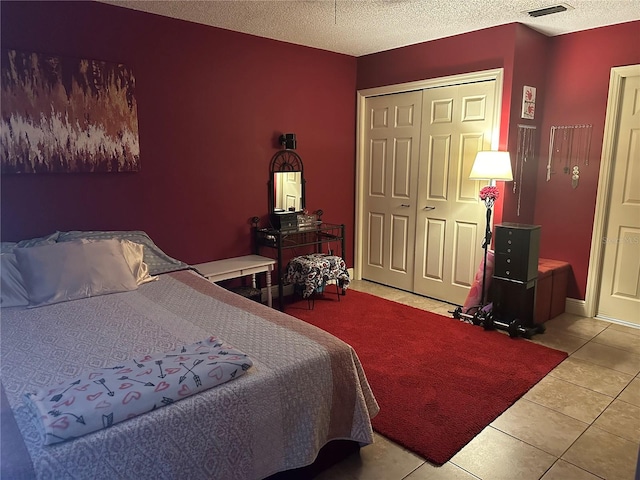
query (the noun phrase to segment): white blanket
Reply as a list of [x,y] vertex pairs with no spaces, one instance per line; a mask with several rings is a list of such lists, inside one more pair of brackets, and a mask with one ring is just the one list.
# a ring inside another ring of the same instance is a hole
[[205,340],[176,348],[163,354],[135,359],[113,367],[93,369],[74,379],[50,388],[43,388],[25,395],[40,422],[45,444],[52,444],[75,438],[90,433],[170,404],[194,394],[239,377],[254,364],[247,355],[212,336]]

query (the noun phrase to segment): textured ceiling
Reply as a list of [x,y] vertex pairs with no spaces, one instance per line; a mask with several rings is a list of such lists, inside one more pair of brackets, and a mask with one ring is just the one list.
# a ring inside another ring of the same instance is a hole
[[[550,0],[295,0],[215,0],[209,1],[103,0],[103,2],[137,10],[288,42],[356,56],[368,54],[508,23],[518,22],[551,36],[640,19],[640,0],[569,0],[565,2]],[[567,11],[538,18],[528,16],[526,11],[560,4],[570,7]]]

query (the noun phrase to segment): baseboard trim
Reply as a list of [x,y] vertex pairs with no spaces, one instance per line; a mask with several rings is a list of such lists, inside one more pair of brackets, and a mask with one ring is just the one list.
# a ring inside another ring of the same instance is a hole
[[601,315],[596,315],[596,317],[595,318],[609,322],[632,328],[639,329],[640,329],[640,324],[630,322]]
[[[293,285],[291,284],[289,285],[285,285],[283,291],[283,296],[289,296],[293,294]],[[279,298],[279,292],[278,285],[271,285],[272,297],[274,300]],[[261,288],[262,296],[262,301],[264,304],[267,300],[267,290],[266,286]]]
[[[577,299],[567,298],[565,306],[566,305],[565,309],[566,313],[574,314],[579,316],[588,317],[586,306],[586,301]],[[603,315],[599,315],[595,314],[594,318],[629,327],[633,328],[640,329],[640,324],[630,322],[623,320],[612,318]]]
[[[583,317],[587,317],[586,302],[583,300],[567,298],[565,304],[565,312]],[[640,329],[640,325],[626,321],[600,316],[596,316],[596,318],[610,322],[633,328]],[[284,285],[283,294],[285,296],[289,296],[293,295],[293,284]],[[272,298],[275,299],[279,298],[278,285],[272,285]],[[266,287],[262,287],[262,300],[264,304],[267,299],[267,292]],[[350,278],[353,278],[353,268],[349,268],[349,272]]]
[[586,304],[585,300],[580,300],[571,298],[567,298],[565,304],[565,311],[568,313],[585,317],[588,316],[587,313]]

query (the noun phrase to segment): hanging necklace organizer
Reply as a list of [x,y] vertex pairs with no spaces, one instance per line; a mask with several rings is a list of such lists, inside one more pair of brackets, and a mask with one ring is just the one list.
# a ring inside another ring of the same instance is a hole
[[521,197],[522,193],[524,167],[528,160],[534,156],[535,135],[536,127],[529,125],[518,125],[518,139],[516,161],[513,188],[513,193],[518,195],[517,200],[517,216],[520,216]]
[[547,168],[546,181],[550,181],[552,175],[557,173],[555,167],[561,167],[563,174],[570,175],[572,188],[577,188],[579,182],[580,168],[581,164],[588,166],[591,142],[592,128],[592,124],[582,124],[578,125],[551,126],[549,145],[549,154]]

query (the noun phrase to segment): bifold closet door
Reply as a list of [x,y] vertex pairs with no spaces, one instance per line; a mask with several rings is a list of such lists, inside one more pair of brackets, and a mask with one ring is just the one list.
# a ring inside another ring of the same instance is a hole
[[423,90],[422,129],[416,220],[415,263],[414,292],[461,305],[465,300],[483,254],[482,244],[486,219],[486,210],[478,197],[478,191],[489,182],[472,181],[468,179],[477,151],[491,149],[494,120],[495,81],[487,81]]
[[413,291],[414,263],[415,217],[417,193],[418,165],[420,150],[420,128],[422,113],[422,90],[367,98],[366,102],[365,165],[363,245],[363,278],[410,291]]

